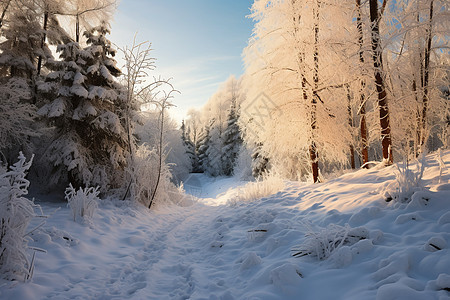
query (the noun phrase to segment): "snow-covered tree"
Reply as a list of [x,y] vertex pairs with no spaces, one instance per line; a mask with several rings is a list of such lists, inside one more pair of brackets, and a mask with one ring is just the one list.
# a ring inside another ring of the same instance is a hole
[[[322,168],[346,164],[348,160],[348,145],[351,140],[347,109],[347,93],[344,86],[353,80],[348,72],[350,59],[346,59],[352,51],[356,53],[357,49],[350,26],[352,21],[351,11],[343,4],[333,1],[271,1],[262,0],[253,2],[252,17],[256,24],[248,46],[244,51],[244,58],[246,65],[246,74],[244,78],[244,86],[248,94],[242,106],[242,122],[247,126],[245,138],[248,145],[261,145],[263,152],[270,156],[271,165],[284,172],[286,176],[295,177],[309,169],[314,181],[318,180],[318,167],[320,162]],[[333,26],[328,25],[331,20]]]
[[109,187],[119,187],[122,183],[123,169],[126,165],[127,137],[121,114],[124,109],[126,96],[123,87],[115,80],[121,73],[112,57],[116,53],[106,36],[109,32],[108,25],[104,23],[84,33],[88,44],[83,50],[76,41],[58,46],[62,61],[55,63],[55,70],[47,76],[47,81],[38,88],[43,92],[55,95],[55,99],[41,108],[39,113],[53,121],[57,129],[56,137],[45,154],[47,160],[52,161],[56,171],[54,179],[58,181],[62,174],[66,173],[70,182],[77,186],[82,185],[100,185],[103,190]]
[[[442,117],[447,112],[446,103],[441,96],[440,85],[445,84],[446,70],[448,66],[448,39],[446,35],[450,29],[450,22],[447,17],[448,5],[446,1],[429,0],[425,1],[397,1],[385,10],[384,39],[389,41],[388,46],[384,45],[388,90],[396,100],[391,103],[391,114],[395,117],[391,120],[393,138],[401,145],[393,148],[395,150],[418,155],[423,151],[437,149],[426,142],[429,137],[436,137],[436,133],[445,125]],[[395,21],[396,25],[391,25]]]
[[209,158],[208,156],[210,144],[210,130],[211,124],[207,124],[202,130],[199,136],[197,147],[197,151],[199,160],[199,169],[203,172],[204,172],[208,169],[209,165]]
[[232,175],[234,173],[234,169],[236,162],[242,143],[241,133],[238,122],[239,116],[239,108],[235,97],[233,97],[230,108],[228,117],[227,128],[225,129],[224,136],[223,150],[224,154],[224,174],[228,176]]
[[33,1],[26,5],[19,7],[15,6],[10,8],[10,11],[7,25],[2,29],[2,33],[4,40],[0,42],[0,74],[8,78],[17,77],[24,78],[30,80],[29,84],[31,88],[34,82],[30,82],[35,79],[37,59],[39,55],[51,56],[51,54],[48,48],[41,46],[41,40],[43,36],[38,16],[38,7]]
[[191,160],[192,168],[192,172],[204,172],[200,164],[200,160],[198,151],[199,147],[200,138],[201,132],[201,126],[202,122],[201,117],[201,113],[197,110],[192,109],[188,111],[188,118],[185,123],[186,125],[186,138],[191,142],[193,147],[192,152],[194,153]]
[[29,137],[38,134],[38,130],[32,127],[36,109],[32,104],[35,100],[36,63],[39,55],[52,56],[46,45],[41,45],[40,40],[42,33],[39,26],[38,7],[33,1],[22,7],[16,1],[12,1],[3,6],[2,17],[5,22],[0,35],[0,119],[2,125],[0,131],[0,148],[11,158],[17,154],[18,150],[28,151],[31,146]]
[[252,166],[251,164],[252,172],[252,176],[257,179],[260,178],[268,172],[269,168],[269,160],[267,156],[262,152],[262,146],[263,145],[259,144],[254,148],[252,155]]
[[194,166],[198,166],[198,159],[196,155],[195,147],[194,143],[190,140],[190,136],[189,132],[186,128],[184,119],[183,118],[181,128],[180,126],[181,134],[182,144],[184,148],[185,152],[189,159],[191,167],[190,170],[194,170]]

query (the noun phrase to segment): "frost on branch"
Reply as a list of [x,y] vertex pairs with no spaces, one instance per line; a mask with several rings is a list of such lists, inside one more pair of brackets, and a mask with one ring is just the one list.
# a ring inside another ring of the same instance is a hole
[[33,208],[33,202],[24,197],[28,193],[29,181],[24,178],[32,163],[33,157],[27,162],[25,156],[20,152],[18,162],[8,168],[10,170],[0,175],[0,277],[11,280],[23,279],[29,277],[31,269],[31,265],[27,253],[27,240],[25,239],[26,231],[30,221],[35,215]]
[[96,208],[97,208],[98,204],[97,204],[99,192],[99,187],[93,188],[94,187],[84,188],[84,189],[80,187],[78,191],[69,183],[69,187],[65,191],[65,197],[71,210],[73,219],[75,221],[85,221],[89,222],[92,218]]

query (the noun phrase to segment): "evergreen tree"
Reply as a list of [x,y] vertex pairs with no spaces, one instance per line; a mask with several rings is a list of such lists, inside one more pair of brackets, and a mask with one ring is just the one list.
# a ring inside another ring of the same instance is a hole
[[223,150],[224,142],[224,127],[219,119],[214,118],[211,122],[209,127],[208,148],[206,152],[207,158],[207,165],[203,164],[205,171],[212,176],[220,176],[225,174],[224,169],[224,154]]
[[123,87],[115,80],[121,73],[112,57],[116,54],[109,41],[105,36],[110,32],[106,23],[85,32],[88,46],[82,50],[77,42],[72,42],[58,47],[62,61],[55,63],[53,72],[48,75],[45,83],[40,86],[40,91],[55,95],[55,100],[39,109],[39,113],[53,121],[58,130],[57,137],[50,146],[46,154],[47,159],[53,162],[56,168],[55,179],[59,180],[61,171],[68,175],[68,180],[76,185],[99,185],[104,189],[108,187],[119,187],[122,183],[123,169],[126,164],[126,152],[127,140],[122,115],[124,109],[126,96]]
[[211,125],[213,121],[210,122],[210,123],[205,126],[200,134],[197,149],[199,164],[199,169],[201,172],[205,172],[208,170],[210,162],[209,159],[208,155],[210,144],[210,131]]
[[35,107],[31,103],[35,100],[34,88],[36,76],[36,63],[38,55],[52,56],[49,50],[45,45],[40,45],[40,39],[42,35],[39,25],[37,12],[38,8],[34,2],[24,7],[19,7],[8,2],[5,8],[8,8],[8,22],[3,23],[0,40],[0,118],[2,125],[0,131],[0,149],[3,153],[11,158],[16,155],[19,150],[30,150],[31,145],[29,137],[38,134],[37,130],[33,126],[33,119],[36,111]]
[[268,157],[263,154],[262,149],[262,145],[260,142],[255,148],[252,154],[252,173],[253,177],[258,179],[259,178],[265,174],[268,170],[269,165],[269,161]]
[[186,130],[186,128],[184,120],[182,120],[181,130],[182,132],[182,142],[185,149],[185,152],[187,155],[191,164],[190,172],[191,171],[195,171],[195,166],[198,165],[198,161],[196,161],[196,153],[194,144],[192,143]]
[[223,149],[224,159],[224,174],[230,177],[233,173],[237,157],[238,157],[239,151],[242,144],[241,132],[238,124],[239,114],[239,109],[236,102],[236,98],[233,97],[228,117],[227,126],[224,133],[224,144]]
[[33,1],[27,5],[19,8],[15,7],[9,18],[7,26],[3,27],[3,35],[4,39],[0,44],[0,74],[7,78],[12,78],[17,77],[26,79],[31,87],[31,82],[36,74],[36,70],[37,56],[42,55],[51,56],[50,50],[45,45],[41,46],[41,39],[43,35],[37,14],[38,8]]

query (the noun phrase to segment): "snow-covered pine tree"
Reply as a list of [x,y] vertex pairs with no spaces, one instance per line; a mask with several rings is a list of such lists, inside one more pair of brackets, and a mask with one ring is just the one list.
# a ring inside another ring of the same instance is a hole
[[219,176],[224,175],[224,170],[223,143],[224,139],[223,135],[224,131],[224,127],[219,119],[214,118],[210,124],[209,129],[208,148],[206,152],[207,158],[208,156],[206,167],[204,164],[205,171],[212,176]]
[[28,151],[31,145],[28,138],[33,135],[37,135],[37,131],[32,129],[32,124],[36,109],[31,103],[34,102],[34,84],[36,76],[36,63],[38,55],[52,56],[50,52],[46,46],[40,44],[40,39],[42,35],[39,25],[39,21],[37,13],[38,7],[34,2],[30,2],[28,6],[18,7],[18,3],[9,3],[5,12],[5,19],[7,14],[7,22],[3,23],[0,39],[0,118],[1,122],[0,135],[0,149],[10,158],[15,157],[19,150]]
[[252,173],[253,177],[257,179],[261,177],[268,172],[269,164],[269,158],[263,154],[262,149],[262,144],[258,144],[254,149],[252,155],[251,154],[252,160]]
[[201,122],[201,117],[200,112],[194,109],[188,111],[189,118],[185,121],[186,129],[186,134],[189,139],[192,143],[195,156],[194,155],[194,160],[192,164],[192,172],[197,173],[201,173],[203,171],[200,165],[198,149],[199,149],[199,144],[202,125]]
[[46,152],[46,158],[55,165],[53,183],[61,180],[68,174],[68,180],[76,186],[85,185],[99,185],[103,191],[109,187],[118,187],[122,184],[123,168],[126,164],[127,144],[126,133],[121,115],[124,110],[126,96],[123,87],[114,79],[121,74],[113,57],[115,52],[106,36],[109,32],[108,25],[104,23],[85,32],[88,46],[82,50],[77,42],[73,42],[58,46],[58,50],[61,54],[62,61],[55,64],[55,71],[49,74],[45,83],[39,87],[41,91],[50,93],[55,92],[56,97],[52,102],[40,108],[39,113],[53,121],[58,131],[55,139]]
[[37,56],[42,55],[51,55],[51,52],[45,46],[41,48],[41,39],[43,35],[37,14],[38,8],[34,2],[31,2],[19,8],[16,4],[9,9],[9,16],[7,24],[2,29],[2,34],[4,39],[0,44],[0,73],[2,77],[11,78],[17,77],[26,79],[31,87],[36,71]]
[[206,172],[209,166],[209,159],[208,155],[210,144],[210,128],[212,121],[210,121],[210,123],[205,126],[202,130],[199,136],[199,140],[197,146],[197,150],[199,162],[199,170],[201,170],[201,172]]
[[188,153],[190,160],[192,168],[192,172],[197,173],[197,172],[201,172],[201,170],[199,170],[199,159],[197,151],[196,143],[191,139],[191,128],[188,127],[186,131]]
[[198,164],[198,160],[195,152],[195,147],[191,140],[190,141],[189,132],[187,132],[184,119],[183,118],[181,128],[182,138],[182,142],[185,149],[185,152],[188,157],[191,164],[191,171],[193,171],[195,166]]
[[223,153],[224,169],[224,174],[227,176],[231,176],[234,172],[235,163],[239,153],[240,148],[242,144],[241,132],[238,124],[239,114],[239,108],[236,102],[236,97],[233,97],[232,99],[230,108],[228,116],[227,127],[224,133]]

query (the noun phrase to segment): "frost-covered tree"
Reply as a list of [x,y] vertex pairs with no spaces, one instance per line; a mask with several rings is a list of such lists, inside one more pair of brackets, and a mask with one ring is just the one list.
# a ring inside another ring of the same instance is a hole
[[224,159],[224,175],[229,176],[234,173],[234,169],[236,162],[242,143],[241,133],[238,122],[239,116],[239,108],[235,97],[233,97],[230,108],[228,117],[227,126],[224,133],[224,141],[223,145]]
[[39,8],[32,2],[29,6],[19,7],[17,2],[13,1],[5,6],[3,12],[5,13],[4,17],[8,16],[8,22],[5,22],[1,32],[0,43],[0,116],[1,123],[0,136],[1,143],[0,149],[15,156],[19,150],[27,151],[31,146],[29,137],[37,134],[37,130],[32,126],[35,113],[35,107],[31,104],[35,98],[35,92],[34,88],[36,76],[36,64],[38,55],[43,54],[51,56],[50,52],[46,46],[41,47],[40,40],[42,33],[39,28],[38,16],[36,10]]
[[[171,173],[170,177],[173,183],[177,184],[184,180],[192,170],[191,162],[183,144],[182,133],[178,126],[177,122],[171,119],[169,115],[166,113],[164,124],[164,156],[163,154],[164,162]],[[138,141],[138,147],[144,143],[150,152],[157,154],[157,150],[151,150],[160,144],[159,143],[160,112],[155,110],[148,110],[142,113],[142,119],[145,121],[141,124],[136,124],[135,134]]]
[[351,11],[344,5],[335,1],[280,1],[259,0],[254,2],[252,9],[252,17],[256,23],[249,45],[244,51],[244,58],[246,65],[246,75],[244,79],[244,86],[247,91],[247,99],[242,105],[244,111],[242,118],[247,127],[245,138],[248,145],[261,145],[263,152],[270,156],[271,165],[290,177],[301,177],[307,173],[311,174],[314,181],[318,181],[318,168],[320,163],[322,168],[346,164],[348,160],[348,145],[351,140],[347,109],[347,93],[344,85],[352,81],[348,56],[352,51],[356,54],[357,48],[353,38]]
[[193,153],[191,161],[192,167],[192,172],[203,172],[203,171],[200,165],[199,152],[198,154],[199,144],[199,139],[201,131],[201,115],[199,111],[192,109],[188,111],[188,118],[185,123],[186,125],[186,137],[192,144],[192,151]]
[[252,155],[252,166],[251,164],[252,172],[252,176],[257,179],[262,177],[263,176],[268,172],[269,168],[269,160],[267,156],[262,152],[262,146],[263,145],[259,144],[254,148]]
[[196,155],[195,147],[193,143],[190,139],[189,133],[186,129],[185,122],[183,118],[181,128],[180,126],[182,143],[184,150],[189,159],[191,166],[190,170],[194,170],[194,166],[198,165],[198,159]]
[[[388,47],[384,47],[386,62],[388,89],[396,100],[391,103],[392,124],[393,138],[402,146],[394,147],[394,150],[405,151],[416,156],[427,149],[434,151],[437,147],[427,143],[428,137],[435,137],[445,123],[442,117],[448,109],[441,96],[440,85],[445,84],[446,70],[448,66],[448,50],[449,42],[447,36],[450,29],[450,22],[447,15],[448,5],[447,1],[428,0],[426,1],[399,1],[392,4],[385,12],[385,40],[389,40]],[[393,21],[397,22],[395,26],[391,25]]]
[[69,0],[66,4],[66,8],[60,13],[65,16],[69,16],[74,18],[75,30],[75,41],[80,43],[81,34],[83,31],[93,27],[104,20],[110,19],[113,11],[116,5],[116,0]]
[[37,56],[42,55],[51,56],[49,49],[41,44],[41,40],[43,33],[40,26],[37,12],[39,8],[32,1],[29,5],[18,7],[11,7],[7,24],[2,30],[3,39],[0,43],[0,74],[5,78],[19,77],[28,80],[30,89],[33,85],[36,73]]
[[210,129],[211,125],[207,124],[202,130],[199,136],[197,147],[197,151],[199,160],[199,168],[202,172],[206,172],[209,166],[209,158],[208,156],[210,144]]
[[387,0],[384,0],[381,11],[379,11],[378,4],[378,0],[369,0],[370,13],[371,29],[372,54],[375,82],[378,99],[379,116],[381,131],[381,138],[383,158],[387,164],[393,164],[393,155],[390,119],[391,117],[389,111],[388,98],[386,88],[381,41],[380,32],[380,22],[383,15],[383,12],[386,6]]
[[46,159],[53,162],[55,168],[54,179],[58,181],[62,174],[66,173],[69,181],[76,185],[100,185],[103,190],[109,187],[119,187],[122,183],[123,169],[126,165],[127,137],[122,118],[126,97],[123,87],[115,80],[121,73],[112,57],[116,53],[106,36],[109,32],[107,23],[85,32],[88,45],[84,50],[75,41],[58,47],[62,60],[55,64],[55,70],[47,76],[46,82],[39,87],[42,92],[55,95],[55,100],[39,109],[39,113],[53,122],[57,129],[56,137],[49,147],[45,154]]

